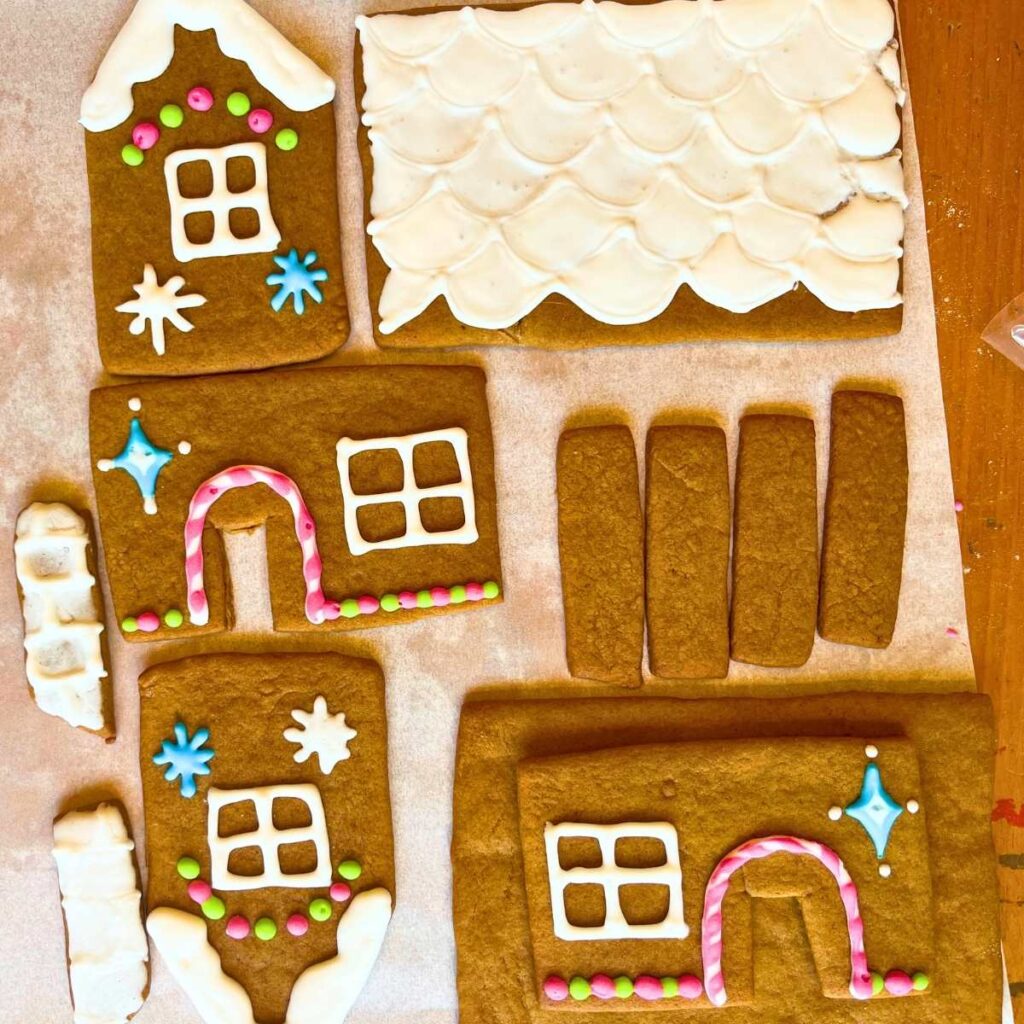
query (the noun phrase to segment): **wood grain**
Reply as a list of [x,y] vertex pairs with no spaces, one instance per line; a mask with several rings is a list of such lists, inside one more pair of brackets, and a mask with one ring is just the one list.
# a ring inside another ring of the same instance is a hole
[[920,149],[939,333],[940,356],[956,493],[962,502],[961,539],[971,640],[979,684],[995,701],[998,724],[994,831],[1000,862],[1004,944],[1016,1018],[1024,1021],[1024,519],[1021,515],[1024,442],[1024,373],[982,342],[979,335],[991,318],[1024,287],[1024,5],[1015,0],[906,0],[901,6],[902,31]]

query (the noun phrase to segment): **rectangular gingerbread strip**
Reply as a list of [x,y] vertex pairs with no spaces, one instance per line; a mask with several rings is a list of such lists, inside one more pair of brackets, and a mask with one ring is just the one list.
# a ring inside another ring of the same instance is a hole
[[812,419],[788,415],[749,415],[742,419],[737,470],[734,534],[731,646],[733,660],[771,667],[798,667],[806,662],[813,648],[818,596],[818,536],[815,431]]
[[684,679],[723,678],[729,673],[729,620],[728,583],[731,517],[729,468],[725,432],[710,426],[666,426],[652,428],[647,436],[646,481],[646,598],[650,670],[655,676]]
[[903,403],[900,398],[886,394],[860,391],[838,391],[832,400],[829,479],[826,503],[818,629],[822,637],[830,641],[882,649],[891,642],[896,622],[902,578],[908,489],[908,461]]
[[560,437],[557,460],[558,526],[568,665],[571,675],[627,686],[641,686],[644,627],[643,529],[637,464],[633,439],[629,428],[612,425],[568,430]]

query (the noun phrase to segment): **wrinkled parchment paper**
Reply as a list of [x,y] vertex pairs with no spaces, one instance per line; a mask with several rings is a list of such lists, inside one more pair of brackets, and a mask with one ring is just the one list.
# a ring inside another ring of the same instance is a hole
[[[774,680],[804,680],[808,692],[872,686],[973,687],[938,362],[922,198],[912,120],[906,117],[905,160],[911,198],[906,245],[906,321],[900,337],[871,342],[763,346],[720,344],[562,354],[531,351],[476,351],[429,357],[379,356],[371,339],[364,283],[360,177],[355,144],[356,111],[351,72],[354,14],[403,6],[399,0],[254,0],[254,6],[337,78],[343,233],[355,334],[334,361],[470,361],[486,366],[495,434],[506,602],[500,606],[308,644],[372,655],[382,661],[388,682],[392,798],[397,844],[398,906],[381,959],[350,1020],[354,1024],[439,1024],[456,1020],[448,849],[453,751],[460,704],[467,690],[486,683],[514,693],[527,681],[565,679],[557,543],[553,468],[557,438],[567,419],[599,409],[631,424],[641,458],[647,428],[656,417],[685,412],[713,413],[727,428],[734,451],[739,416],[748,408],[779,403],[814,412],[822,496],[827,468],[829,396],[838,383],[879,382],[896,386],[906,402],[911,470],[906,563],[898,628],[892,646],[884,653],[819,643],[805,669],[785,675],[733,664],[729,687],[734,692],[770,692]],[[51,840],[51,819],[69,803],[114,796],[125,802],[140,850],[143,838],[137,743],[136,675],[148,664],[202,651],[300,648],[285,635],[268,637],[260,533],[231,538],[230,559],[239,602],[239,630],[218,640],[127,646],[111,631],[119,739],[110,747],[38,712],[25,690],[21,628],[11,552],[15,514],[31,500],[58,498],[93,509],[87,442],[87,393],[104,380],[94,343],[88,210],[82,129],[76,124],[80,95],[130,9],[130,0],[4,0],[0,51],[3,102],[0,120],[0,342],[3,364],[0,448],[3,533],[0,539],[0,799],[4,820],[0,840],[0,1001],[6,1020],[29,1024],[70,1021],[64,942]],[[191,1024],[199,1019],[158,960],[139,1024]],[[658,683],[651,691],[694,692]]]

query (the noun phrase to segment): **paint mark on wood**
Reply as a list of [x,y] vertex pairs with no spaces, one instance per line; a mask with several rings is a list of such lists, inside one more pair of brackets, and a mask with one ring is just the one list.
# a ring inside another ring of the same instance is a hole
[[991,815],[991,820],[995,822],[1004,821],[1016,828],[1024,828],[1024,803],[1018,808],[1012,799],[999,799],[996,804]]
[[999,862],[1000,866],[1013,870],[1020,870],[1024,869],[1024,854],[1004,854],[999,856]]

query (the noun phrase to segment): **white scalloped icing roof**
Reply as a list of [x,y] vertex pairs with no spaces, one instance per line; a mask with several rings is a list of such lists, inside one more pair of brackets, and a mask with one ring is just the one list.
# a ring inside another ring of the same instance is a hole
[[488,328],[508,327],[553,293],[563,294],[596,319],[613,324],[640,323],[660,314],[684,284],[710,303],[741,313],[767,303],[802,283],[830,308],[853,311],[899,305],[898,282],[906,200],[898,144],[902,95],[890,0],[678,0],[632,5],[585,2],[541,4],[518,11],[477,10],[358,18],[366,86],[363,121],[368,126],[374,163],[369,234],[390,269],[380,300],[381,332],[392,333],[442,294],[461,323]]
[[116,127],[129,118],[133,110],[132,86],[157,78],[168,69],[174,54],[174,29],[177,24],[190,31],[215,30],[219,47],[226,56],[244,61],[261,84],[293,111],[308,111],[333,101],[336,83],[243,0],[139,0],[105,56],[94,79],[81,100],[80,121],[87,130],[98,132]]

